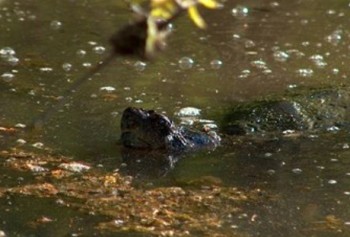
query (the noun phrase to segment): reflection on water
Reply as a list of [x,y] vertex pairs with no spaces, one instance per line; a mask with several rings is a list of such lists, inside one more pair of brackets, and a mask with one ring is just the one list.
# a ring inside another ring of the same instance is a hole
[[[242,102],[250,101],[271,94],[281,94],[286,90],[296,90],[300,87],[312,87],[346,85],[348,80],[349,40],[347,24],[349,6],[347,1],[292,1],[282,0],[269,2],[255,1],[227,1],[224,9],[207,13],[205,17],[210,27],[207,31],[199,31],[185,19],[179,19],[174,25],[174,33],[170,38],[168,50],[153,62],[144,62],[128,59],[120,59],[94,77],[77,91],[67,105],[53,116],[42,131],[30,133],[26,132],[0,137],[0,148],[6,151],[15,145],[38,151],[38,144],[42,144],[42,149],[48,149],[112,170],[119,168],[127,173],[127,169],[118,143],[121,112],[129,105],[160,110],[171,116],[182,107],[193,106],[201,109],[206,119],[216,118],[219,111]],[[155,185],[181,185],[189,180],[207,176],[218,178],[225,185],[249,189],[258,188],[269,191],[274,198],[253,206],[246,206],[241,215],[224,217],[224,227],[241,230],[253,236],[349,236],[350,217],[349,204],[350,193],[349,136],[345,131],[319,135],[270,141],[255,142],[185,155],[165,177],[154,169],[142,178]],[[117,28],[128,21],[129,13],[121,2],[105,0],[81,1],[5,1],[0,2],[0,127],[28,124],[35,117],[46,108],[56,102],[61,93],[77,78],[85,73],[107,54],[109,49],[108,38]],[[2,216],[1,228],[18,237],[16,225],[6,219],[18,217],[10,207],[8,216]],[[18,177],[5,169],[0,186],[11,186],[19,182]],[[13,204],[7,200],[1,204],[6,208]],[[143,167],[151,168],[148,162],[144,167],[136,164],[136,170]],[[52,204],[44,203],[45,207],[52,208]],[[40,232],[47,236],[51,234]]]

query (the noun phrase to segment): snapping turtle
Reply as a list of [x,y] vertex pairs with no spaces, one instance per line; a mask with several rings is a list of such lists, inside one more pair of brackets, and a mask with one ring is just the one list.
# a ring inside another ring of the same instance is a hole
[[[343,126],[348,126],[350,117],[348,105],[350,101],[350,94],[347,90],[341,89],[319,89],[291,95],[287,95],[281,98],[267,100],[263,100],[236,106],[223,116],[222,121],[223,134],[230,135],[253,135],[270,133],[275,134],[281,134],[286,131],[305,131],[328,130],[336,130]],[[178,126],[166,116],[155,112],[154,110],[147,110],[135,108],[127,108],[123,114],[121,124],[121,139],[124,146],[134,148],[163,149],[173,152],[206,147],[216,147],[220,142],[220,138],[216,135],[195,130],[182,126]]]
[[125,147],[148,149],[163,149],[173,151],[182,151],[188,149],[194,149],[204,147],[214,147],[218,145],[220,141],[220,138],[214,134],[207,133],[193,130],[183,126],[178,126],[164,114],[157,113],[153,110],[146,110],[139,108],[130,107],[124,110],[121,121],[121,141]]

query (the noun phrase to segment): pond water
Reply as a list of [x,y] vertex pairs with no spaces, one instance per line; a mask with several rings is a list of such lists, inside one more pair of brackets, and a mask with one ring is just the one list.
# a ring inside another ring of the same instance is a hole
[[[14,147],[41,153],[46,149],[107,170],[119,169],[126,174],[138,177],[137,182],[151,184],[155,186],[180,186],[188,181],[208,177],[216,178],[225,186],[239,187],[245,190],[258,188],[267,192],[274,198],[244,207],[240,215],[226,217],[224,228],[233,229],[247,236],[350,236],[350,143],[348,131],[338,131],[257,144],[250,144],[240,147],[220,147],[213,151],[202,151],[184,155],[174,167],[161,177],[157,164],[149,163],[126,167],[118,141],[120,133],[119,125],[122,112],[128,105],[158,110],[177,120],[176,112],[185,107],[201,108],[201,118],[217,121],[235,105],[303,88],[347,86],[350,75],[348,64],[350,59],[349,2],[344,0],[332,1],[301,0],[249,1],[226,1],[223,9],[213,11],[201,10],[209,28],[204,31],[197,29],[187,17],[182,17],[174,23],[167,50],[151,62],[142,62],[135,59],[118,58],[103,70],[95,75],[75,92],[65,106],[53,114],[40,131],[23,132],[13,137],[0,137],[0,150],[9,150]],[[109,53],[110,48],[108,40],[112,33],[129,20],[131,15],[123,1],[100,0],[70,1],[53,0],[49,1],[28,0],[24,1],[0,0],[0,127],[11,127],[22,124],[28,124],[44,110],[57,102],[57,98],[70,86],[73,81],[86,73]],[[0,215],[0,228],[9,236],[73,236],[79,230],[82,235],[100,235],[92,226],[104,216],[90,217],[69,208],[58,208],[54,200],[17,196],[0,197],[0,207],[7,212]],[[11,187],[21,183],[32,182],[31,175],[19,174],[2,165],[0,187]],[[55,219],[64,221],[57,222],[49,228],[32,228],[30,212],[44,216],[48,209]],[[182,63],[191,58],[193,63]]]

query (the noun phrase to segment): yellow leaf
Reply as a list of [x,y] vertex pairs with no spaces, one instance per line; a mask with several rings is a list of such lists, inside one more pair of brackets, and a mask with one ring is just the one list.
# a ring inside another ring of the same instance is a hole
[[152,3],[151,17],[152,16],[158,18],[168,19],[172,17],[177,10],[177,5],[173,1],[163,0],[153,0]]
[[214,0],[199,0],[199,4],[200,3],[204,6],[211,9],[215,9],[220,7],[222,5]]
[[204,20],[202,18],[198,12],[197,8],[195,7],[197,6],[192,6],[188,8],[188,12],[190,17],[192,20],[198,27],[203,29],[206,28],[206,24]]

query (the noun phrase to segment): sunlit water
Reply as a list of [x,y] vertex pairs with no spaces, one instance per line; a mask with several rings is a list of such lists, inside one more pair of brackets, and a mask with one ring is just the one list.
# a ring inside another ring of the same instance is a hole
[[[154,109],[176,118],[175,113],[181,108],[191,106],[201,109],[201,118],[219,120],[223,113],[233,106],[272,94],[282,94],[287,90],[296,90],[300,87],[314,87],[347,84],[349,79],[349,32],[348,28],[349,6],[347,1],[284,1],[257,1],[227,2],[222,10],[205,12],[204,16],[210,28],[206,31],[199,31],[184,17],[176,21],[167,51],[152,62],[144,62],[132,59],[117,59],[107,68],[94,76],[74,94],[68,104],[54,114],[41,131],[21,133],[19,137],[0,141],[1,149],[8,149],[14,146],[33,147],[33,151],[47,148],[109,170],[120,168],[126,173],[131,172],[125,166],[118,141],[120,132],[119,126],[122,110],[129,106],[134,106]],[[225,218],[225,228],[237,229],[252,236],[350,236],[350,191],[349,136],[346,131],[341,131],[267,143],[246,145],[241,147],[221,147],[214,151],[186,154],[166,176],[159,180],[155,172],[144,176],[146,181],[158,185],[179,185],[187,180],[208,176],[218,177],[225,184],[247,189],[259,188],[269,192],[276,198],[253,206],[247,206],[242,215]],[[17,1],[3,0],[0,4],[0,126],[11,126],[28,124],[45,109],[55,103],[56,99],[77,78],[85,73],[109,52],[108,37],[131,17],[122,1]],[[1,207],[10,210],[8,215],[1,215],[0,229],[8,231],[10,236],[24,236],[19,228],[21,221],[29,221],[24,217],[15,223],[8,220],[18,217],[17,210],[29,211],[24,197],[14,200],[1,200]],[[26,177],[16,177],[5,168],[1,168],[3,173],[0,183],[4,187],[25,181]],[[341,225],[335,228],[324,228],[326,218],[332,216],[339,218]],[[76,225],[95,221],[77,215]],[[45,201],[44,206],[52,208],[54,201]],[[50,232],[44,231],[33,235],[50,236]],[[17,202],[21,203],[15,211],[10,206]],[[39,208],[34,211],[41,214],[46,211]],[[76,215],[67,211],[66,216]]]

